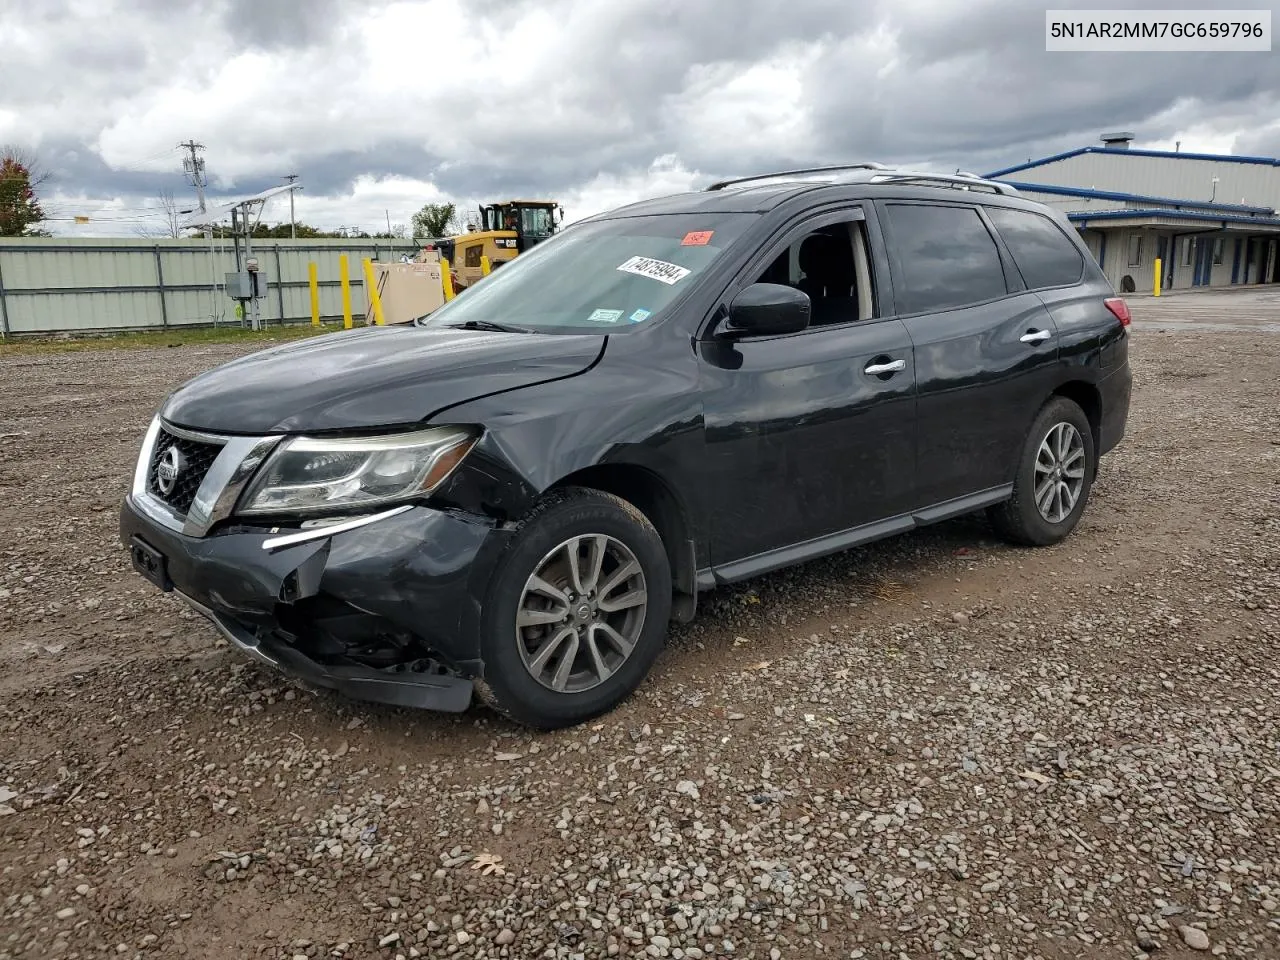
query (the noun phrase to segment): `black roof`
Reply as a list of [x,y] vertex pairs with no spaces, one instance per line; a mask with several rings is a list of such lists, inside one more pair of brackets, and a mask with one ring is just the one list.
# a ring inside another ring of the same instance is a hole
[[802,194],[835,188],[857,191],[867,196],[877,195],[936,199],[938,187],[968,189],[981,195],[984,200],[1012,200],[1014,205],[1035,205],[1033,201],[1019,197],[1017,191],[1005,184],[983,179],[972,174],[950,175],[903,171],[870,164],[836,168],[819,168],[812,171],[789,171],[738,180],[721,181],[701,191],[690,191],[633,203],[587,218],[592,220],[639,216],[712,212],[764,213]]
[[637,202],[613,209],[603,217],[708,212],[765,212],[798,194],[825,185],[812,183],[773,183],[726,191],[691,191]]

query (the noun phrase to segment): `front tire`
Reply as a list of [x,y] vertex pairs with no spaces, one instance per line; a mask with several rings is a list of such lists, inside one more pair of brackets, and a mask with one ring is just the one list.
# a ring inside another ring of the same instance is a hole
[[485,675],[477,687],[482,698],[495,710],[524,725],[542,730],[576,725],[612,709],[640,686],[664,645],[671,608],[672,586],[669,562],[660,535],[644,515],[623,499],[595,490],[572,488],[553,494],[536,507],[524,521],[492,577],[481,618],[481,649]]
[[997,533],[1009,542],[1026,546],[1047,546],[1061,541],[1073,531],[1084,511],[1096,472],[1095,446],[1091,425],[1080,406],[1066,397],[1055,396],[1040,411],[1023,445],[1011,499],[989,510],[990,520]]

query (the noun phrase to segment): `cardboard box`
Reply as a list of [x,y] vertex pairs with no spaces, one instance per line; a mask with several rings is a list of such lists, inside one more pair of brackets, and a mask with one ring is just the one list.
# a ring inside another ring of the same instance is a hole
[[[408,323],[435,310],[444,303],[442,271],[438,253],[434,251],[422,251],[417,261],[409,263],[373,263],[374,273],[386,324]],[[371,303],[367,309],[366,321],[371,324],[374,320]]]

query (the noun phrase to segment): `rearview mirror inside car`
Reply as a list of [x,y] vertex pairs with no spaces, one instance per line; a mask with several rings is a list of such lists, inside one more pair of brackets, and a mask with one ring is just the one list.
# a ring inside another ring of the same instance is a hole
[[722,329],[726,334],[749,335],[777,335],[802,331],[809,325],[811,313],[811,301],[807,294],[789,286],[767,283],[755,283],[741,291],[730,304],[728,322]]

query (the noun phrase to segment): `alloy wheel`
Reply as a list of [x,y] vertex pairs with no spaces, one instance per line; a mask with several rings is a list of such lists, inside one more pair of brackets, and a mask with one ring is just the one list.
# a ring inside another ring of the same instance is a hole
[[516,639],[523,664],[535,681],[558,693],[581,693],[603,684],[623,666],[635,648],[644,625],[648,596],[644,573],[634,553],[621,541],[601,533],[570,538],[546,554],[525,583],[516,611]]
[[1086,466],[1084,441],[1076,426],[1067,422],[1059,422],[1049,430],[1038,450],[1034,470],[1034,499],[1040,515],[1051,524],[1061,523],[1068,517],[1076,506],[1084,486]]

